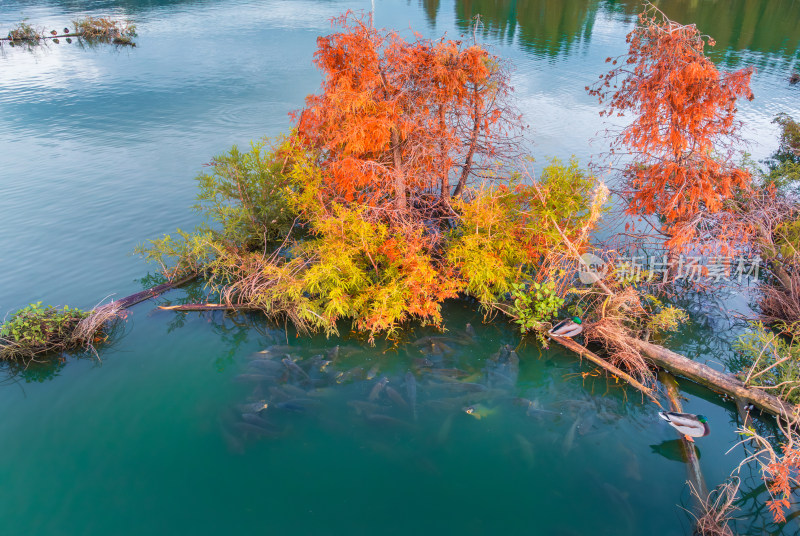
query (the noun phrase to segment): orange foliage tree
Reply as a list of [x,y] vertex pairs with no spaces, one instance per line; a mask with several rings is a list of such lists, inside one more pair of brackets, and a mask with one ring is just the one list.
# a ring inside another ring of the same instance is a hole
[[499,60],[477,46],[464,46],[462,42],[442,39],[434,42],[420,38],[410,44],[393,31],[375,29],[369,22],[349,12],[333,21],[342,31],[318,39],[315,63],[324,73],[321,93],[309,96],[298,120],[297,137],[305,147],[318,152],[325,178],[324,193],[331,199],[383,207],[393,206],[402,212],[435,196],[444,200],[461,193],[469,178],[513,153],[515,134],[521,131],[520,118],[505,99],[511,93],[507,74]]
[[633,122],[623,129],[612,145],[611,154],[629,153],[631,158],[624,168],[625,193],[630,202],[626,212],[635,215],[658,215],[662,222],[661,231],[667,238],[665,246],[674,252],[695,241],[706,219],[723,208],[724,201],[732,197],[737,188],[748,189],[750,173],[733,165],[733,143],[738,140],[739,123],[735,119],[737,98],[753,98],[749,85],[753,69],[748,67],[734,72],[722,72],[703,54],[705,44],[714,45],[713,39],[702,35],[694,25],[682,25],[670,20],[651,4],[639,17],[639,25],[626,37],[630,49],[626,55],[605,61],[618,65],[587,90],[608,106],[600,115],[623,115],[629,112],[635,115]]

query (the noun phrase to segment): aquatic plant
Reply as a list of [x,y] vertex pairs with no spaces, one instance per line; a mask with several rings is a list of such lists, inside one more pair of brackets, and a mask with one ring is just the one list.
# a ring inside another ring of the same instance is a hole
[[0,359],[13,359],[30,360],[44,355],[82,349],[91,349],[99,342],[106,340],[110,324],[121,316],[119,306],[112,303],[88,312],[65,306],[62,310],[51,306],[42,306],[40,301],[17,311],[5,322],[0,327]]
[[[738,139],[739,124],[735,119],[737,100],[742,97],[753,99],[749,85],[753,70],[749,67],[733,72],[721,72],[704,54],[705,44],[714,45],[714,40],[701,34],[695,25],[682,25],[669,19],[649,2],[640,16],[638,24],[628,35],[629,51],[623,56],[605,60],[615,66],[594,85],[585,89],[608,107],[600,115],[634,114],[633,120],[612,142],[611,155],[615,157],[627,153],[633,158],[624,165],[625,196],[630,200],[625,212],[632,215],[658,215],[665,246],[672,251],[702,245],[704,220],[723,209],[725,201],[732,198],[737,189],[748,189],[750,181],[749,171],[735,166],[731,144]],[[720,245],[714,239],[712,247]]]
[[531,283],[529,287],[521,283],[516,283],[512,285],[511,299],[513,304],[511,311],[518,318],[514,321],[520,325],[520,329],[523,333],[535,330],[556,316],[564,303],[564,298],[557,295],[554,281],[547,281],[541,284],[537,282]]
[[44,30],[38,30],[24,21],[22,21],[16,25],[13,29],[8,32],[7,38],[12,44],[17,43],[21,43],[36,44],[45,37]]
[[75,32],[69,35],[75,35],[92,43],[101,42],[123,45],[136,46],[132,38],[136,36],[135,26],[130,20],[122,20],[105,17],[87,17],[73,21]]
[[730,360],[728,365],[746,385],[769,391],[791,404],[800,404],[800,346],[794,341],[788,342],[780,335],[769,330],[761,322],[754,322],[751,331],[741,336],[733,345],[736,355]]

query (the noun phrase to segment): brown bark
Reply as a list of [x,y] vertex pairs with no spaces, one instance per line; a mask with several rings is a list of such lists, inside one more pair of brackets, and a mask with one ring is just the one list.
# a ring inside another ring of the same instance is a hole
[[472,169],[472,163],[477,144],[480,131],[480,127],[482,119],[481,104],[479,89],[477,83],[473,83],[473,116],[474,124],[470,140],[470,144],[456,189],[453,193],[453,197],[459,196],[462,192],[466,184],[467,179]]
[[709,388],[714,391],[724,393],[737,399],[750,403],[766,412],[788,418],[794,413],[794,408],[790,405],[776,397],[758,389],[746,387],[743,383],[731,375],[718,371],[708,366],[694,361],[660,346],[630,337],[625,341],[636,348],[648,358],[650,362],[675,374],[684,377]]
[[[440,105],[439,110],[440,145],[440,157],[443,163],[447,160],[447,152],[443,134],[446,130],[445,113],[444,105]],[[442,200],[446,200],[450,198],[449,171],[448,166],[442,166],[441,185],[441,190],[440,197]]]
[[395,189],[396,203],[398,210],[405,211],[407,204],[404,172],[403,174],[400,146],[400,139],[398,129],[393,129],[391,134],[392,152],[395,175]]

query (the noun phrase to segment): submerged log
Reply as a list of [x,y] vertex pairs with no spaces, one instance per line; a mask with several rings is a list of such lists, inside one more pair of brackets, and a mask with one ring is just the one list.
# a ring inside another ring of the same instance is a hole
[[[684,458],[687,464],[687,471],[689,480],[698,494],[694,496],[698,502],[697,506],[702,507],[701,499],[708,496],[708,490],[702,473],[700,467],[696,449],[693,443],[687,440],[685,436],[680,433],[683,450]],[[662,371],[659,375],[659,379],[664,386],[668,397],[670,401],[671,411],[679,413],[684,413],[680,401],[677,381],[671,374]]]
[[647,357],[651,363],[672,373],[686,378],[711,389],[726,394],[742,401],[750,403],[762,410],[777,416],[789,418],[793,415],[794,409],[791,405],[774,396],[756,388],[750,388],[733,376],[719,371],[655,344],[629,337],[625,341],[635,347]]
[[662,407],[660,403],[653,394],[653,390],[642,384],[631,376],[581,345],[570,338],[564,337],[552,336],[552,340],[588,359],[597,365],[628,383],[640,391],[660,407]]

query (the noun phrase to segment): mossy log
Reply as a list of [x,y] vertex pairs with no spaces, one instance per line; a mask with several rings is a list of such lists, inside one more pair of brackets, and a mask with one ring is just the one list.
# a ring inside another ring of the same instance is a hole
[[729,374],[719,371],[655,344],[629,337],[625,341],[640,351],[651,363],[676,375],[684,377],[720,393],[724,393],[736,399],[750,403],[762,410],[777,416],[788,418],[796,411],[791,405],[774,396],[756,388],[749,388],[741,381]]

